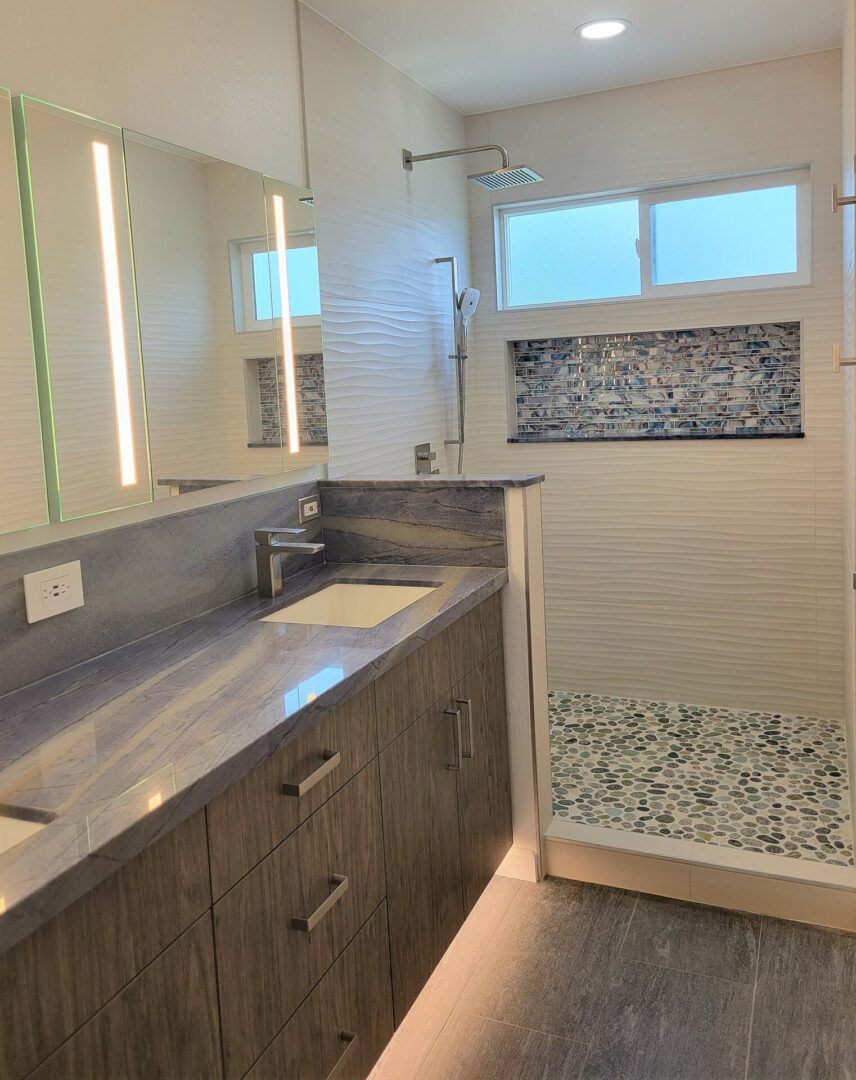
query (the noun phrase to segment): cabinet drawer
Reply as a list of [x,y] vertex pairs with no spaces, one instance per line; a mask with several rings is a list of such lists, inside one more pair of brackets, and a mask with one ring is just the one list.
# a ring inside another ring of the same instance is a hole
[[289,742],[207,807],[208,817],[212,889],[217,899],[259,862],[368,762],[376,754],[376,730],[373,687],[369,687],[318,721],[311,729]]
[[221,1076],[211,920],[210,912],[197,922],[75,1034],[31,1076],[30,1080],[164,1080],[180,1077],[184,1080],[214,1080]]
[[451,686],[471,671],[487,656],[502,643],[502,616],[501,593],[497,592],[451,625],[446,631],[449,665],[446,673],[447,687]]
[[204,813],[200,812],[173,830],[0,958],[0,1077],[19,1078],[38,1065],[198,918],[210,905]]
[[378,739],[380,749],[389,744],[443,695],[450,686],[447,630],[431,639],[377,680],[375,686]]
[[336,1080],[365,1080],[393,1033],[393,1025],[386,906],[385,902],[375,912],[357,936],[248,1074],[247,1080],[324,1080],[335,1072]]
[[225,1067],[228,1078],[242,1076],[274,1037],[383,898],[385,891],[377,762],[372,762],[233,888],[214,907],[215,932]]

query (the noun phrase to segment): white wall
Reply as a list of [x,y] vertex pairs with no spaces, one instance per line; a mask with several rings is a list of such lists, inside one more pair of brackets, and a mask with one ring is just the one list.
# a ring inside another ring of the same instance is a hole
[[86,0],[83,4],[61,0],[41,0],[37,3],[3,3],[0,39],[0,85],[141,132],[294,182],[303,182],[303,156],[295,5],[291,0],[204,0],[171,0],[167,3],[135,0]]
[[465,134],[462,116],[309,9],[300,6],[310,184],[315,189],[322,296],[331,475],[409,475],[414,468],[413,446],[430,440],[438,453],[437,466],[446,466],[443,439],[452,436],[451,329],[449,267],[433,263],[435,257],[458,255],[463,283],[468,279],[468,228],[465,167],[459,159],[422,164],[409,174],[401,166],[402,146],[417,152],[460,146]]
[[[543,500],[550,675],[553,687],[664,699],[841,716],[843,706],[842,627],[841,380],[831,372],[831,346],[841,335],[841,249],[839,220],[828,212],[829,186],[840,174],[840,57],[837,50],[472,117],[467,124],[469,141],[506,143],[513,158],[540,170],[547,182],[518,191],[521,199],[600,191],[809,162],[814,168],[814,278],[811,287],[686,299],[594,304],[519,313],[496,313],[492,204],[512,200],[472,188],[470,198],[474,284],[482,290],[470,384],[471,436],[466,468],[546,472]],[[507,445],[505,343],[514,338],[719,325],[781,319],[803,320],[804,439],[633,444]]]

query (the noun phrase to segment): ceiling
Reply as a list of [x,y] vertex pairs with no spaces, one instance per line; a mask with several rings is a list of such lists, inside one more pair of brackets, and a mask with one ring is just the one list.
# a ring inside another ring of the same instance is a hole
[[[360,0],[308,0],[311,7],[461,112],[470,114],[835,47],[841,43],[842,0]],[[631,21],[631,29],[619,38],[597,42],[582,40],[572,32],[582,21],[615,16]]]

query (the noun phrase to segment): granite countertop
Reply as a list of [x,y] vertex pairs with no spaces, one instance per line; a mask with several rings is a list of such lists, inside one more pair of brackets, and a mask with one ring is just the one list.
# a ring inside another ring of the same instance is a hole
[[[320,716],[347,699],[506,583],[506,568],[387,565],[326,564],[294,575],[277,601],[262,600],[255,594],[126,646],[0,698],[0,804],[35,809],[54,819],[44,829],[0,854],[0,952],[12,946],[223,791]],[[335,581],[436,585],[435,591],[370,629],[259,622],[259,617]]]
[[455,487],[500,488],[523,487],[533,486],[544,482],[545,477],[543,473],[506,474],[494,476],[478,474],[429,474],[396,478],[373,478],[363,479],[355,478],[322,480],[318,481],[319,487],[350,487],[366,489],[418,489]]

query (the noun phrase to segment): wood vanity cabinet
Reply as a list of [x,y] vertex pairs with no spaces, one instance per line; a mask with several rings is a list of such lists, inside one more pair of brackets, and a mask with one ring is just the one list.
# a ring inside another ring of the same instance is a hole
[[0,1076],[5,1080],[318,1080],[364,1080],[511,844],[510,791],[500,597],[495,595],[434,637],[394,668],[280,748],[243,779],[0,958]]
[[503,651],[500,645],[481,658],[479,652],[501,638],[500,606],[487,604],[471,613],[470,624],[477,629],[476,648],[459,623],[452,626],[445,636],[446,647],[457,651],[447,671],[474,661],[476,665],[382,751],[380,760],[395,1021],[399,1024],[512,844],[510,787]]

